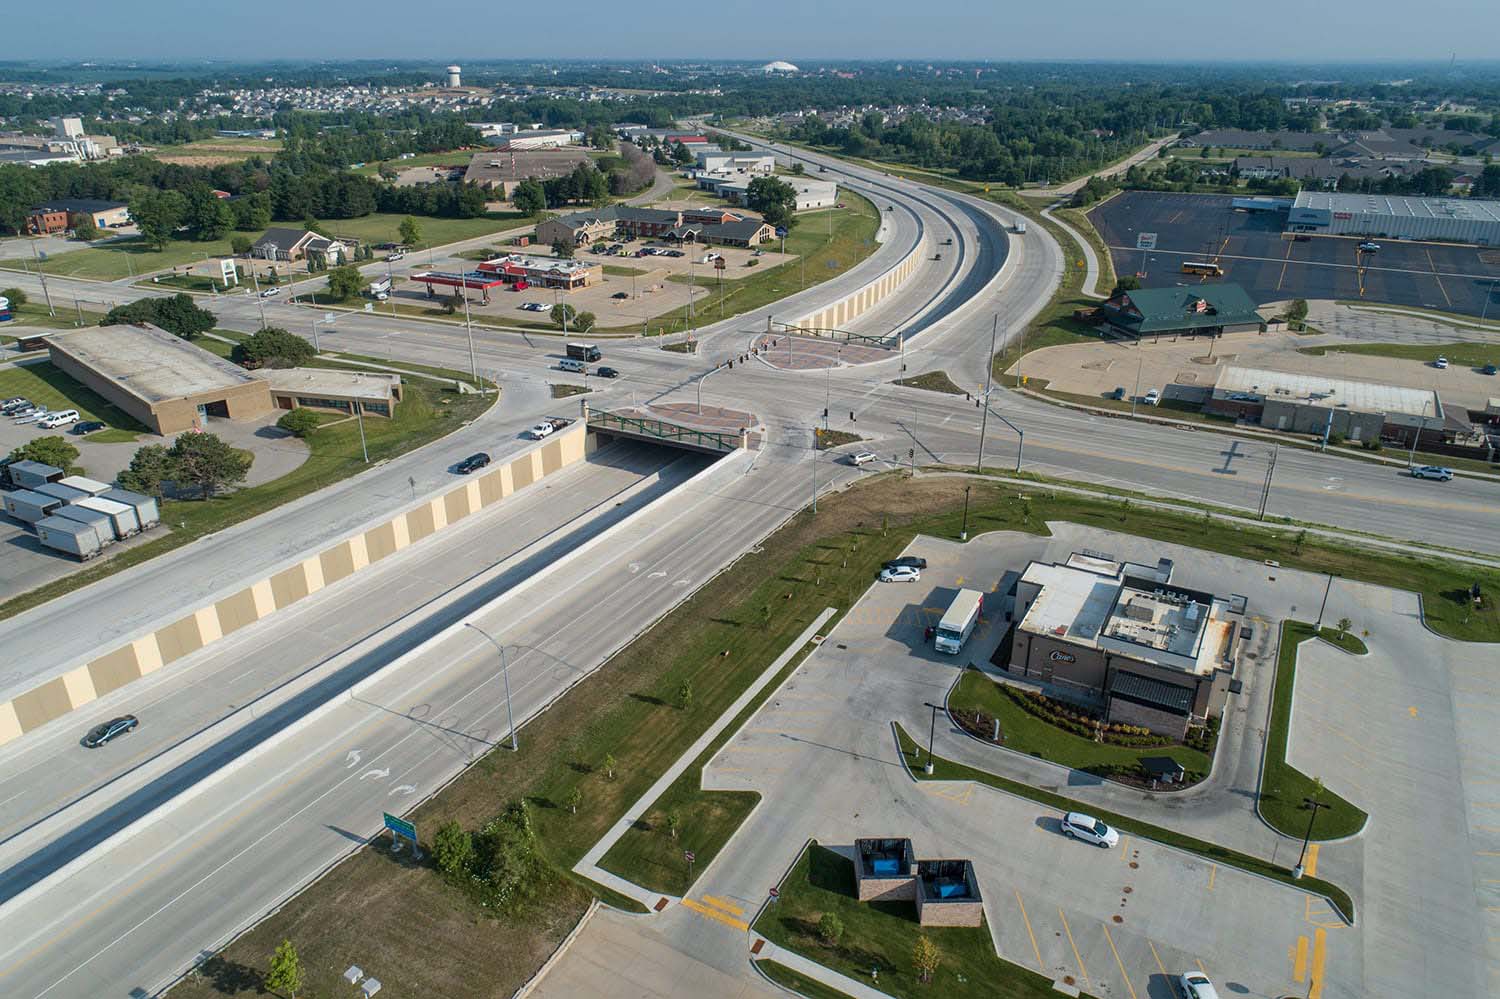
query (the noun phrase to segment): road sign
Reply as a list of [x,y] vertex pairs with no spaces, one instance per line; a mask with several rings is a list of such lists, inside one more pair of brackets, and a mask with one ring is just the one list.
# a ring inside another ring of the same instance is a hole
[[1144,250],[1152,250],[1156,248],[1157,233],[1153,232],[1142,232],[1137,235],[1136,248]]
[[392,832],[392,836],[409,839],[415,848],[417,844],[417,835],[414,824],[406,820],[383,812],[384,827]]
[[769,891],[769,896],[772,901],[779,899],[779,888],[773,886]]
[[687,863],[691,864],[695,862],[696,856],[693,851],[684,851],[684,858]]
[[726,269],[727,263],[725,259],[722,256],[715,259],[714,264],[715,269],[720,270]]
[[785,227],[777,227],[775,230],[776,237],[782,239],[786,238],[788,231]]

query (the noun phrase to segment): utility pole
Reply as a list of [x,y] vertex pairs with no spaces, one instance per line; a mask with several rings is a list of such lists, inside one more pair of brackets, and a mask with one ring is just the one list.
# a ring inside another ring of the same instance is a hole
[[369,460],[365,432],[363,426],[363,405],[356,399],[353,403],[356,413],[361,442],[362,451],[364,463],[368,464]]
[[812,511],[815,515],[817,511],[818,484],[817,479],[817,458],[819,441],[816,427],[812,427],[812,479],[813,483],[812,502]]
[[47,285],[41,258],[37,250],[35,240],[31,240],[30,244],[38,270],[38,275],[44,295],[48,309],[49,316],[55,316],[55,311],[50,296],[50,292]]
[[510,734],[511,751],[518,751],[517,735],[512,715],[510,686],[508,676],[508,661],[506,657],[504,646],[491,635],[483,629],[471,622],[465,622],[465,626],[471,628],[479,633],[498,649],[501,660],[504,682],[507,718],[507,724]]
[[1417,426],[1414,430],[1408,460],[1408,469],[1414,468],[1414,460],[1415,452],[1420,436],[1420,431],[1425,423],[1425,417],[1427,406],[1427,402],[1424,398],[1422,412]]
[[1263,521],[1265,517],[1276,463],[1279,451],[1279,443],[1274,445],[1268,462],[1266,475],[1263,487],[1259,511],[1258,519]]
[[981,472],[984,456],[985,435],[987,430],[988,402],[991,386],[993,370],[995,348],[998,330],[998,313],[993,317],[991,346],[987,368],[986,385],[981,403],[982,413],[981,436],[979,444],[979,452],[976,464],[976,473]]
[[462,296],[464,301],[468,348],[471,364],[471,374],[475,382],[476,391],[481,389],[477,368],[469,301],[467,293],[468,276],[461,276],[462,288]]

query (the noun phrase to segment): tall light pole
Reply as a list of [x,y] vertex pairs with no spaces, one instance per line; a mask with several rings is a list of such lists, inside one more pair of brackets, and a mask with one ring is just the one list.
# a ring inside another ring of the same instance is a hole
[[1300,879],[1305,871],[1304,862],[1315,818],[1318,810],[1329,806],[1310,797],[1305,797],[1303,805],[1310,810],[1310,814],[1299,859],[1293,870],[1293,879]]
[[460,278],[462,285],[461,291],[464,303],[468,348],[471,364],[471,374],[475,382],[476,391],[481,388],[478,375],[468,294],[468,278],[466,274],[461,274]]
[[966,542],[967,540],[967,517],[971,487],[970,485],[966,485],[964,495],[963,517],[961,531],[960,540]]
[[1414,461],[1415,451],[1419,442],[1420,432],[1425,423],[1425,416],[1427,408],[1427,400],[1424,398],[1422,411],[1417,425],[1413,433],[1412,441],[1408,458],[1408,469],[1414,468]]
[[816,426],[812,426],[812,513],[817,514],[818,483],[817,478],[817,461],[819,441]]
[[369,464],[369,459],[365,433],[363,425],[363,404],[357,399],[352,402],[356,414],[360,437],[364,464]]
[[927,702],[923,705],[932,709],[928,752],[925,767],[925,773],[930,777],[934,772],[934,749],[936,716],[939,710],[943,710],[942,706]]
[[976,473],[981,472],[983,463],[985,435],[987,428],[988,400],[991,389],[996,341],[998,330],[998,313],[993,317],[992,330],[992,338],[986,375],[986,384],[981,405],[982,411],[982,420],[978,459],[976,463]]
[[514,724],[511,703],[511,695],[508,674],[508,662],[503,645],[483,629],[471,622],[465,622],[465,626],[471,628],[479,633],[498,649],[501,660],[505,693],[507,717],[507,725],[510,733],[511,751],[518,751],[517,735]]
[[44,295],[50,316],[56,316],[50,296],[50,292],[47,285],[44,269],[42,265],[42,259],[37,249],[35,239],[29,241],[33,256],[36,263],[38,276]]

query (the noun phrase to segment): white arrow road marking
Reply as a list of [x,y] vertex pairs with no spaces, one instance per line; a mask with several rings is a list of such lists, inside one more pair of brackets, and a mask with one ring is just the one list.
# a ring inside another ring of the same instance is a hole
[[685,586],[690,585],[690,580],[686,579],[680,579],[675,581],[672,585],[677,586]]
[[648,574],[648,579],[663,578],[668,574],[664,571],[656,571]]
[[369,770],[362,774],[359,779],[361,782],[372,777],[379,779],[383,779],[389,776],[391,771],[388,767],[381,769],[375,769]]
[[358,750],[352,750],[347,753],[345,758],[346,762],[346,769],[351,769],[358,766],[362,758],[362,753]]
[[398,794],[405,795],[413,794],[417,789],[415,785],[409,784],[403,784],[391,789],[390,796],[394,796]]
[[628,565],[629,571],[633,574],[639,572],[641,567],[640,563],[633,562]]

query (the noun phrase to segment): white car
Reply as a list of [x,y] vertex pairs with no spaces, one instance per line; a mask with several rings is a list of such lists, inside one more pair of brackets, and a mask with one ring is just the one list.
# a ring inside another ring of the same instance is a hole
[[544,439],[554,433],[556,428],[550,422],[541,422],[531,427],[528,432],[531,439],[536,440]]
[[51,414],[46,407],[41,407],[30,411],[23,410],[13,422],[18,425],[24,425],[39,422]]
[[1441,369],[1447,369],[1449,366],[1449,362],[1446,356],[1438,356],[1434,362],[1434,367]]
[[37,422],[38,426],[43,429],[54,429],[76,423],[80,417],[78,411],[70,409],[51,413]]
[[543,312],[545,308],[542,303],[536,302],[528,302],[520,305],[519,309],[523,311],[534,312]]
[[920,570],[913,566],[905,565],[893,565],[882,569],[879,575],[880,582],[916,582],[920,580],[921,576]]
[[874,452],[866,451],[860,451],[849,456],[848,460],[849,464],[858,467],[877,460],[877,456]]
[[1210,979],[1200,972],[1192,971],[1179,975],[1174,981],[1175,989],[1186,999],[1218,999],[1218,995]]
[[1153,388],[1148,391],[1144,397],[1144,403],[1148,405],[1155,406],[1159,404],[1161,397],[1160,392]]
[[1412,477],[1446,482],[1451,480],[1455,474],[1451,469],[1440,466],[1418,466],[1411,470]]
[[1360,243],[1359,250],[1364,253],[1374,253],[1380,251],[1380,245],[1377,243],[1368,241]]
[[263,290],[260,294],[260,297],[264,299],[278,296],[281,289],[274,287]]
[[1118,832],[1103,822],[1085,813],[1077,812],[1068,812],[1061,821],[1061,829],[1065,835],[1106,849],[1117,845],[1119,838]]

